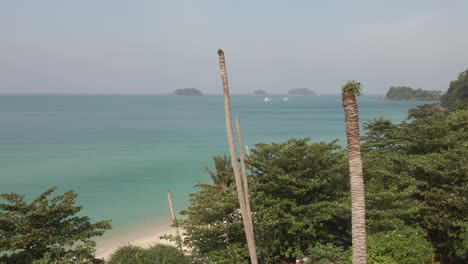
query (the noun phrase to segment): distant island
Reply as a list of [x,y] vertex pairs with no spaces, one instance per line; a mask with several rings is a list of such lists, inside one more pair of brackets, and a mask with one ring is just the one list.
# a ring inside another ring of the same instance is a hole
[[288,95],[295,96],[299,95],[300,96],[315,96],[316,94],[312,91],[306,88],[296,88],[298,89],[293,89],[288,92]]
[[180,89],[176,89],[173,94],[173,95],[178,96],[203,96],[203,93],[197,89],[193,88],[182,88]]
[[386,99],[391,100],[439,100],[441,96],[442,92],[433,90],[433,91],[418,89],[414,89],[410,87],[404,86],[399,86],[395,87],[394,86],[390,87],[386,95]]
[[268,96],[268,92],[267,94],[264,90],[255,90],[254,93],[256,96]]

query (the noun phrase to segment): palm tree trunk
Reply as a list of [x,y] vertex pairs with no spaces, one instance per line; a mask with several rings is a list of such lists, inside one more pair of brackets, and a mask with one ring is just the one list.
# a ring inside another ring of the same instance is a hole
[[167,190],[167,195],[170,208],[172,220],[176,228],[177,244],[181,252],[183,252],[182,245],[182,240],[180,234],[178,225],[174,210],[170,190]]
[[352,210],[352,230],[353,264],[365,264],[367,260],[366,255],[365,200],[363,174],[360,145],[359,125],[358,110],[356,100],[355,92],[343,90],[342,97],[342,101],[345,114],[345,118],[348,149],[348,156],[350,179]]
[[[246,156],[249,157],[250,155],[250,150],[248,145],[246,145],[245,148],[246,152]],[[250,165],[249,166],[250,175],[253,177],[254,175],[253,167],[254,166]]]
[[236,126],[237,134],[239,149],[239,153],[241,166],[242,178],[244,194],[246,206],[246,210],[249,222],[250,231],[253,235],[254,233],[252,216],[250,202],[250,196],[249,192],[247,175],[244,157],[243,146],[242,138],[240,124],[240,120],[238,116],[236,116]]
[[252,264],[256,264],[258,263],[257,259],[255,242],[253,234],[250,230],[249,225],[244,194],[242,183],[239,170],[239,166],[237,160],[232,129],[232,124],[230,108],[229,89],[226,69],[224,52],[220,48],[218,51],[220,66],[222,80],[223,84],[224,104],[226,127],[227,134],[230,151],[232,165],[234,173],[241,214],[242,216],[247,243],[251,261]]

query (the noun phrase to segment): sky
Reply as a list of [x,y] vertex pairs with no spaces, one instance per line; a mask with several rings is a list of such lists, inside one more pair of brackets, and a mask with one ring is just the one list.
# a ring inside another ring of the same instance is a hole
[[292,88],[308,88],[322,94],[337,94],[347,80],[359,80],[363,85],[363,92],[369,94],[384,94],[390,86],[404,85],[424,89],[445,91],[458,74],[468,68],[468,0],[351,0],[319,1],[239,0],[235,1],[173,0],[84,0],[74,1],[52,0],[0,0],[0,93],[79,93],[168,94],[179,88],[196,88],[207,94],[220,94],[222,90],[217,49],[222,48],[225,52],[231,94],[250,94],[258,88],[273,94],[284,94]]

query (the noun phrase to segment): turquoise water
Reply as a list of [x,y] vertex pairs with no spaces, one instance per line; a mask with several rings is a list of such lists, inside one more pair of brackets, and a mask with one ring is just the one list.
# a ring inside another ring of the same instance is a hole
[[[208,181],[204,168],[211,166],[213,156],[229,153],[226,137],[222,96],[180,97],[148,95],[128,96],[63,96],[59,95],[35,96],[2,95],[0,101],[0,192],[16,192],[26,194],[30,199],[53,185],[59,187],[59,193],[72,188],[79,193],[79,204],[84,206],[83,213],[89,215],[93,220],[112,219],[115,232],[134,226],[170,218],[165,190],[171,189],[176,210],[184,209],[188,201],[188,194],[194,191],[193,185],[200,181]],[[294,137],[311,137],[313,141],[328,141],[338,138],[341,144],[345,144],[344,119],[340,96],[302,97],[290,97],[288,102],[283,102],[280,97],[273,97],[273,102],[263,102],[263,97],[243,96],[233,96],[231,100],[233,115],[238,114],[241,119],[244,143],[250,145],[260,142],[278,142]],[[387,101],[372,97],[361,97],[359,101],[361,123],[380,116],[398,122],[404,119],[408,109],[422,103],[415,101]]]

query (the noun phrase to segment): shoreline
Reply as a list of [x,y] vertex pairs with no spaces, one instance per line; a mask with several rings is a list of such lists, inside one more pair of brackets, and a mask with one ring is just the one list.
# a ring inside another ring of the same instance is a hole
[[175,245],[174,243],[169,241],[160,239],[159,237],[166,234],[169,235],[176,235],[176,229],[171,226],[171,221],[144,225],[126,230],[122,232],[106,237],[99,237],[95,239],[96,243],[96,249],[95,256],[98,258],[103,258],[109,261],[109,257],[120,247],[127,245],[139,246],[145,248],[149,247],[155,244],[164,244]]

